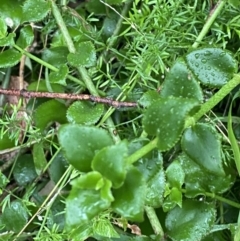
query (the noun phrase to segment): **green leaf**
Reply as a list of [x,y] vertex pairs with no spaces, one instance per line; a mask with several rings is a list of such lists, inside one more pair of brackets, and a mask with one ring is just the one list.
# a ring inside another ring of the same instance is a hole
[[22,202],[17,200],[10,202],[10,206],[7,206],[4,210],[2,216],[2,222],[5,226],[8,231],[13,231],[17,233],[18,232],[24,227],[28,220],[28,212],[26,208]]
[[193,160],[198,164],[203,167],[210,172],[224,177],[224,173],[222,165],[221,149],[221,145],[220,138],[218,134],[214,128],[211,125],[199,123],[185,130],[181,140],[182,150]]
[[95,124],[99,120],[102,115],[104,111],[104,106],[101,104],[94,104],[90,102],[76,101],[68,108],[67,113],[67,118],[69,122],[74,123],[87,125],[91,125]]
[[161,153],[157,150],[153,150],[153,151],[144,156],[143,158],[139,160],[136,164],[139,170],[143,175],[145,179],[147,184],[146,187],[146,191],[145,204],[152,207],[160,207],[162,204],[163,200],[163,196],[165,188],[165,175],[164,170],[162,164],[162,157]]
[[188,157],[187,155],[183,153],[177,159],[181,164],[183,170],[185,174],[185,182],[186,196],[192,198],[198,195],[204,195],[206,192],[218,194],[221,194],[227,191],[232,185],[234,181],[236,174],[234,174],[234,170],[229,169],[224,172],[226,172],[224,178],[221,176],[210,173],[206,173],[206,169],[199,165]]
[[67,63],[67,55],[69,52],[67,48],[68,47],[63,46],[59,46],[61,47],[49,48],[45,49],[42,54],[42,59],[50,64],[59,68],[60,66],[68,64]]
[[6,50],[0,53],[0,68],[6,68],[11,67],[15,65],[20,61],[22,54],[17,51],[13,49],[9,49],[7,50]]
[[101,199],[101,197],[100,190],[96,190],[90,189],[83,190],[73,186],[73,187],[66,201],[66,225],[70,228],[74,228],[81,225],[85,222],[89,221],[101,212],[109,208],[111,203],[109,202],[105,199]]
[[23,5],[22,7],[23,11],[23,16],[21,20],[22,24],[24,22],[34,22],[42,20],[43,18],[47,16],[47,15],[50,10],[50,3],[49,1],[41,0],[36,0],[34,1],[30,0],[26,0]]
[[193,75],[203,84],[209,86],[216,87],[220,87],[226,84],[232,77],[234,73],[236,73],[238,67],[237,63],[230,52],[217,48],[204,48],[193,51],[186,56],[186,61],[188,66],[192,71]]
[[150,91],[148,91],[142,95],[142,96],[138,102],[141,106],[145,107],[149,107],[151,104],[157,100],[159,100],[160,96],[158,92],[156,91],[148,90]]
[[97,190],[98,184],[102,179],[103,178],[102,175],[98,172],[94,171],[86,174],[81,175],[79,178],[74,179],[71,183],[75,188],[84,189],[93,189]]
[[42,174],[44,170],[47,165],[47,160],[46,160],[42,142],[38,143],[35,143],[33,146],[33,150],[32,155],[33,153],[33,159],[35,167],[36,172],[38,175]]
[[65,86],[66,86],[66,78],[68,74],[69,70],[67,66],[66,65],[63,65],[59,66],[59,71],[55,72],[51,72],[49,76],[50,82],[53,83],[59,84]]
[[64,153],[60,152],[56,155],[55,155],[52,161],[50,166],[49,167],[48,171],[52,181],[56,184],[61,178],[65,172],[67,168],[69,165],[65,158],[64,159],[63,154]]
[[14,34],[16,33],[12,33],[8,34],[8,36],[2,39],[0,39],[0,46],[12,46],[14,43],[14,39],[16,35]]
[[93,44],[89,41],[85,42],[80,42],[76,47],[76,53],[69,53],[67,57],[68,60],[71,65],[75,67],[80,67],[82,66],[87,67],[91,67],[95,65],[96,61],[96,52]]
[[188,68],[182,59],[179,59],[173,66],[170,70],[170,71],[166,76],[166,78],[163,84],[162,89],[160,93],[162,97],[173,96],[178,97],[189,98],[194,99],[200,102],[204,101],[203,100],[203,97],[201,89],[198,83],[193,74]]
[[6,187],[6,185],[10,182],[6,176],[0,171],[0,187],[1,189]]
[[56,100],[51,100],[42,104],[38,107],[34,113],[33,117],[36,125],[41,131],[45,131],[44,130],[48,124],[54,121],[58,122],[62,124],[67,122],[66,117],[66,111],[67,107],[63,104],[60,102]]
[[7,26],[5,22],[1,17],[0,20],[0,39],[5,38],[7,34]]
[[234,96],[231,103],[229,110],[228,117],[228,122],[227,126],[228,130],[228,134],[230,142],[234,156],[234,160],[238,171],[239,176],[240,174],[240,151],[239,147],[238,142],[234,134],[232,126],[232,105],[234,100],[240,96],[240,91],[238,91]]
[[184,170],[183,171],[181,164],[177,161],[173,161],[168,167],[166,171],[166,175],[168,183],[172,186],[170,187],[175,187],[179,189],[181,189],[182,186],[184,182],[185,175]]
[[113,34],[116,28],[117,20],[116,18],[112,17],[113,18],[106,17],[104,20],[102,30],[102,35],[106,38],[111,37]]
[[144,114],[143,119],[143,125],[144,129],[147,133],[151,135],[155,135],[158,137],[158,141],[157,145],[160,151],[165,151],[173,147],[179,139],[184,127],[185,120],[189,111],[198,104],[197,100],[172,97],[165,97],[167,98],[162,98],[156,101],[148,108]]
[[34,39],[34,36],[32,27],[29,25],[28,25],[21,28],[20,35],[18,39],[16,44],[23,49],[24,49],[30,46],[32,43]]
[[61,126],[59,130],[59,134],[58,136],[60,144],[64,151],[66,157],[69,163],[79,170],[83,172],[87,172],[91,170],[91,163],[96,153],[100,150],[105,147],[114,144],[109,134],[104,130],[99,128],[93,127],[87,127],[75,124],[67,124]]
[[78,228],[72,229],[71,225],[70,227],[66,227],[68,230],[69,234],[69,238],[70,238],[74,241],[83,240],[87,240],[87,238],[93,235],[93,233],[92,222],[89,222],[82,224],[77,227]]
[[113,238],[118,238],[120,237],[118,233],[115,230],[113,226],[109,220],[106,219],[102,220],[102,219],[100,220],[93,225],[94,234],[99,235],[104,237]]
[[25,186],[30,183],[37,177],[37,173],[36,173],[32,155],[26,154],[25,155],[21,155],[17,160],[16,164],[13,171],[13,175],[17,183],[21,186]]
[[112,182],[113,188],[119,188],[123,183],[125,179],[127,171],[128,166],[126,160],[126,158],[128,154],[128,150],[126,142],[121,142],[113,146],[108,146],[104,148],[96,154],[92,162],[92,169],[101,173],[101,174]]
[[180,207],[182,207],[182,194],[181,190],[177,189],[179,188],[173,187],[170,191],[170,192],[166,198],[165,199],[163,205],[162,204],[163,210],[164,212],[168,212],[178,205]]
[[[230,0],[228,1],[233,7],[238,8],[240,4],[240,1],[238,0]],[[235,241],[235,240],[234,239],[234,241]]]
[[207,235],[214,223],[215,219],[215,209],[213,205],[214,204],[210,204],[202,202],[190,200],[185,200],[183,203],[182,208],[177,207],[170,211],[167,216],[165,223],[167,230],[167,235],[174,241],[184,240],[185,241],[201,240],[205,236]]
[[[22,17],[23,15],[22,11],[22,7],[23,1],[9,0],[1,0],[1,15],[3,19],[9,18],[8,19],[13,22],[15,27],[19,25]],[[12,27],[14,26],[9,26]]]
[[114,211],[122,216],[127,219],[133,221],[139,221],[137,222],[143,221],[143,215],[145,196],[146,195],[145,190],[145,186],[142,174],[134,167],[131,167],[128,172],[124,183],[119,189],[113,190],[113,195],[115,200],[112,204],[112,207]]
[[2,150],[10,148],[15,146],[14,144],[14,140],[10,139],[8,134],[10,134],[6,132],[6,133],[0,136],[0,150]]

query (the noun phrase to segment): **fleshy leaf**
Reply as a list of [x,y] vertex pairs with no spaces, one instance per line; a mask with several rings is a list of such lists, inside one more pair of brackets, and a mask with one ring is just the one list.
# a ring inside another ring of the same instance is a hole
[[238,67],[237,63],[231,54],[225,50],[217,48],[202,48],[204,49],[199,49],[192,52],[186,55],[186,61],[188,66],[192,71],[192,72],[197,79],[199,81],[203,84],[214,87],[220,87],[226,84],[232,77],[234,73],[236,73]]
[[173,161],[168,167],[166,171],[166,175],[168,182],[171,186],[171,187],[175,187],[179,189],[181,189],[182,186],[184,182],[185,174],[180,163],[177,161]]
[[34,114],[34,120],[36,124],[37,127],[40,128],[41,131],[45,131],[44,130],[49,123],[54,121],[58,122],[62,124],[67,122],[66,117],[66,106],[60,102],[56,100],[50,100],[40,105],[36,110]]
[[34,22],[42,20],[43,18],[47,16],[47,15],[50,10],[50,2],[43,0],[36,0],[34,1],[30,0],[26,0],[23,5],[22,7],[23,11],[23,16],[21,20],[21,22]]
[[93,227],[94,233],[101,236],[111,238],[117,238],[121,237],[119,235],[114,228],[110,221],[106,219],[102,220],[97,221]]
[[92,125],[96,123],[100,118],[102,115],[104,110],[104,106],[101,104],[96,104],[96,105],[90,102],[76,101],[68,108],[67,113],[67,118],[69,122],[74,123],[88,125]]
[[218,194],[221,194],[225,192],[231,187],[234,182],[234,181],[236,174],[234,174],[234,170],[229,169],[226,173],[224,178],[221,176],[210,173],[206,173],[205,169],[192,160],[185,154],[181,154],[177,159],[181,164],[182,168],[185,173],[185,185],[186,193],[185,195],[191,198],[195,197],[198,195],[204,195],[206,192]]
[[69,163],[82,172],[86,172],[91,170],[91,163],[93,158],[98,151],[107,146],[114,144],[109,134],[104,130],[99,128],[82,126],[77,124],[67,124],[61,126],[59,130],[59,140],[60,144],[64,151],[66,157]]
[[87,67],[91,67],[95,65],[96,61],[96,52],[93,44],[89,41],[85,42],[80,42],[76,47],[76,53],[69,53],[67,57],[68,60],[71,65],[75,67],[80,67],[82,66]]
[[124,183],[119,189],[113,190],[113,195],[115,200],[112,204],[112,207],[115,212],[128,219],[128,220],[135,221],[142,221],[143,219],[143,213],[145,197],[146,193],[145,192],[145,186],[142,175],[135,167],[131,167],[128,172]]
[[101,199],[100,190],[87,189],[83,190],[73,186],[73,187],[66,201],[66,225],[70,228],[76,228],[76,227],[81,225],[85,222],[89,221],[101,212],[109,208],[111,203],[109,202],[105,199]]
[[198,104],[198,101],[192,99],[188,99],[172,97],[165,97],[167,98],[162,98],[156,101],[151,105],[149,107],[144,114],[143,121],[144,130],[151,135],[156,135],[158,138],[158,143],[157,145],[160,151],[165,151],[173,147],[179,139],[184,127],[185,119],[189,111]]
[[67,66],[66,65],[62,65],[59,67],[59,71],[55,72],[51,72],[49,76],[49,78],[51,83],[59,84],[65,86],[66,86],[66,78],[68,74],[69,70]]
[[141,106],[146,107],[150,106],[151,104],[160,98],[160,96],[158,92],[156,91],[155,91],[149,90],[151,91],[147,91],[146,94],[145,92],[138,102]]
[[5,38],[7,34],[7,26],[5,22],[1,17],[0,20],[0,39]]
[[169,195],[165,198],[163,205],[162,205],[164,213],[165,212],[169,212],[171,210],[177,205],[180,207],[182,207],[182,194],[181,190],[177,189],[179,188],[173,187],[170,191]]
[[128,150],[126,142],[121,142],[117,144],[116,145],[110,146],[104,148],[96,154],[93,160],[92,165],[93,170],[100,172],[101,174],[112,182],[114,188],[119,188],[123,183],[126,176],[127,169],[128,165],[127,166],[126,160],[125,162],[128,152]]
[[97,186],[99,182],[103,177],[102,176],[99,172],[93,171],[80,176],[79,178],[74,179],[71,183],[75,188],[84,189],[97,189]]
[[17,182],[20,186],[25,186],[30,183],[37,177],[37,173],[36,173],[32,155],[26,154],[27,155],[22,155],[18,158],[15,166],[13,172],[14,177]]
[[163,197],[165,186],[165,177],[164,170],[162,164],[162,157],[161,153],[157,150],[154,150],[146,155],[136,163],[138,168],[143,175],[145,179],[147,184],[146,187],[146,191],[145,204],[152,207],[159,207],[162,205]]
[[44,170],[47,165],[47,160],[46,160],[42,142],[38,143],[35,143],[33,146],[33,152],[32,150],[33,155],[33,159],[35,167],[35,169],[38,175],[42,174]]
[[19,232],[24,226],[27,223],[28,219],[28,213],[27,209],[21,201],[15,200],[10,203],[10,206],[7,206],[4,211],[2,215],[2,224],[5,225],[6,229],[9,231]]
[[210,172],[224,177],[224,173],[222,165],[221,148],[220,138],[218,134],[215,129],[211,126],[207,124],[198,123],[198,124],[185,130],[181,140],[182,150],[193,160],[199,165],[203,167]]
[[69,52],[67,48],[68,47],[62,46],[58,47],[52,48],[48,48],[43,51],[42,58],[45,61],[54,66],[59,67],[67,63],[67,55]]
[[28,25],[21,28],[20,35],[18,39],[16,44],[23,49],[24,49],[31,45],[34,39],[34,36],[33,31],[31,26]]
[[13,49],[9,49],[7,50],[6,50],[0,53],[0,68],[6,68],[11,67],[15,65],[20,61],[22,54],[17,51]]
[[171,96],[179,97],[196,99],[197,101],[202,102],[203,98],[202,92],[200,87],[194,76],[188,68],[182,59],[179,59],[173,66],[170,70],[170,71],[166,76],[160,95],[163,97]]
[[14,34],[16,33],[10,33],[4,38],[0,39],[0,46],[12,46],[14,43],[14,39],[16,35]]
[[184,240],[185,241],[202,240],[203,237],[207,235],[214,223],[215,219],[215,209],[213,205],[214,204],[210,204],[202,202],[190,200],[184,200],[183,203],[182,208],[177,207],[170,211],[167,216],[165,223],[167,230],[167,235],[174,241]]
[[[15,26],[19,25],[23,14],[22,13],[22,1],[9,0],[1,0],[1,15],[3,19],[9,18],[14,24],[14,26]],[[11,27],[13,27],[12,25]]]

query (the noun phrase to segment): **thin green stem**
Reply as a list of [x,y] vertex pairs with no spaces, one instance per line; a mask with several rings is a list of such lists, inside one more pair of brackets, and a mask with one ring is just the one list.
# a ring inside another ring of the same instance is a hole
[[145,206],[145,210],[151,225],[153,229],[155,234],[157,235],[160,234],[161,238],[165,236],[164,235],[163,229],[161,225],[154,209],[154,208],[147,206]]
[[[205,192],[204,195],[213,199],[215,199],[219,201],[223,202],[230,205],[231,206],[235,207],[239,209],[240,209],[240,203],[235,202],[220,196],[213,193],[207,192]],[[186,193],[187,191],[185,189],[181,189],[182,193]]]
[[155,148],[156,148],[158,139],[156,138],[150,142],[146,145],[142,147],[142,148],[135,152],[127,158],[127,162],[128,164],[132,164],[137,161],[145,155]]
[[219,0],[217,4],[216,4],[214,8],[211,12],[206,22],[201,31],[196,40],[192,46],[193,48],[197,48],[201,42],[204,37],[205,37],[209,30],[211,26],[217,17],[220,13],[226,2],[225,0]]
[[[27,56],[31,59],[51,70],[57,72],[59,71],[59,69],[52,65],[35,56],[28,52],[24,50],[18,46],[14,44],[13,47],[19,51],[23,54]],[[70,81],[71,80],[76,83],[84,87],[85,87],[85,84],[83,83],[78,79],[70,75],[67,75],[67,77]]]
[[[238,85],[240,84],[240,75],[238,74],[237,74],[225,85],[213,96],[205,103],[201,106],[200,110],[193,116],[195,122],[199,120],[202,116],[207,113],[215,106],[226,96]],[[186,121],[185,127],[188,127],[192,125],[192,123],[191,119],[190,119]]]
[[74,44],[68,31],[64,21],[58,8],[54,1],[53,0],[51,1],[52,7],[52,12],[62,33],[64,39],[67,45],[68,49],[70,53],[75,53],[76,51]]

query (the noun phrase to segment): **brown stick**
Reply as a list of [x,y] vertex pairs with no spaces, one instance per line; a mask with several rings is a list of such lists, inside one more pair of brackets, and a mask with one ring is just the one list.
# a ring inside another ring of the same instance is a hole
[[82,94],[62,93],[42,92],[28,91],[24,89],[20,90],[14,89],[4,89],[0,88],[0,94],[9,95],[20,96],[26,98],[57,98],[61,99],[80,100],[89,100],[93,102],[106,104],[115,108],[126,107],[137,107],[137,103],[135,102],[126,102],[118,101],[106,98],[99,97],[91,95],[86,94]]

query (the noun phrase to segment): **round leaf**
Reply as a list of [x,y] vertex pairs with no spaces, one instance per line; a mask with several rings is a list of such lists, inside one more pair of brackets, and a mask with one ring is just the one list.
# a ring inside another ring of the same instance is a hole
[[92,125],[96,123],[100,118],[102,115],[104,110],[104,106],[101,104],[96,104],[96,105],[90,102],[76,101],[68,108],[67,113],[67,118],[69,122],[74,123],[88,125]]
[[218,134],[214,128],[210,125],[206,124],[199,123],[192,127],[186,129],[182,137],[181,143],[183,151],[193,160],[199,165],[203,167],[210,172],[224,177],[224,173],[222,165],[221,150],[221,145]]
[[76,53],[69,53],[67,57],[68,60],[71,65],[75,67],[80,67],[82,66],[87,67],[91,67],[95,65],[96,61],[96,52],[93,44],[89,41],[85,42],[80,42],[76,47]]
[[233,173],[234,171],[229,170],[229,172],[226,172],[224,179],[222,176],[211,174],[213,173],[206,173],[206,170],[188,157],[187,155],[183,154],[176,159],[181,163],[181,165],[183,170],[185,174],[185,182],[186,196],[190,197],[191,198],[195,197],[198,195],[204,195],[206,192],[218,194],[221,194],[227,191],[232,185],[234,181],[235,176]]
[[50,122],[56,121],[60,123],[65,123],[67,122],[66,117],[66,106],[60,102],[56,100],[50,100],[40,105],[36,110],[34,114],[34,120],[36,124],[37,127],[40,128],[41,131],[43,131]]
[[127,156],[128,152],[127,144],[125,142],[121,142],[113,146],[110,146],[106,147],[97,153],[93,160],[92,165],[93,170],[100,172],[102,175],[111,181],[114,188],[118,188],[123,184],[126,174],[128,165],[127,164],[125,160]]
[[49,76],[49,78],[51,83],[59,84],[65,86],[66,86],[66,78],[68,74],[69,70],[67,66],[66,65],[62,65],[59,67],[59,71],[55,72],[51,72]]
[[96,189],[97,186],[99,181],[102,179],[102,175],[98,172],[89,172],[89,173],[82,175],[78,178],[74,179],[71,183],[75,188],[84,189]]
[[197,100],[172,97],[168,97],[166,98],[162,98],[156,101],[148,108],[144,114],[143,121],[143,125],[146,132],[151,135],[156,135],[158,138],[158,147],[160,151],[165,151],[173,147],[179,139],[184,127],[185,119],[188,113],[192,108],[198,104]]
[[43,0],[36,0],[34,1],[30,0],[26,0],[23,5],[22,7],[23,11],[23,16],[21,20],[23,20],[20,22],[34,22],[42,20],[43,18],[47,16],[47,15],[50,10],[50,2]]
[[42,54],[42,57],[44,61],[49,63],[50,64],[54,66],[59,67],[67,63],[67,54],[69,53],[67,47],[63,46],[59,46],[61,47],[49,48],[45,49]]
[[175,187],[179,189],[181,189],[182,186],[184,182],[185,174],[180,163],[177,161],[173,161],[168,167],[166,171],[166,176],[169,183],[170,183],[171,187]]
[[23,204],[23,203],[17,200],[10,202],[10,206],[7,206],[4,211],[2,215],[2,224],[5,225],[6,229],[9,231],[13,231],[17,233],[18,232],[24,227],[27,222],[28,218],[28,212],[26,208]]
[[17,64],[20,60],[22,56],[22,54],[17,51],[13,49],[10,49],[6,50],[0,53],[0,68],[6,68],[11,67]]
[[215,48],[206,48],[200,49],[194,51],[190,53],[186,56],[186,61],[188,66],[192,71],[194,75],[197,79],[199,81],[203,84],[214,87],[220,87],[227,83],[236,72],[238,67],[236,62],[233,57],[230,53],[221,49]]
[[153,150],[153,151],[144,156],[144,157],[137,162],[137,166],[140,171],[143,175],[147,183],[146,190],[145,204],[152,207],[160,207],[162,204],[164,191],[165,189],[165,177],[164,170],[162,164],[162,157],[161,153],[157,150]]
[[104,130],[99,128],[93,127],[87,127],[75,124],[67,124],[61,126],[59,130],[59,134],[58,136],[60,144],[65,154],[66,158],[72,166],[73,166],[77,169],[83,172],[91,171],[91,164],[92,160],[97,152],[103,148],[112,144],[114,144],[109,134]]
[[18,158],[16,164],[14,168],[13,174],[15,179],[20,186],[25,186],[30,183],[37,177],[37,173],[36,173],[32,155],[26,154],[28,155],[23,155]]
[[16,44],[23,49],[24,49],[31,45],[34,39],[34,37],[33,30],[31,26],[27,25],[28,26],[25,26],[21,29],[19,38],[18,39]]
[[128,220],[137,221],[143,221],[143,213],[145,197],[145,186],[144,184],[142,175],[136,168],[132,167],[128,172],[124,183],[119,189],[113,190],[113,195],[115,199],[116,200],[112,203],[112,207],[115,212],[128,219]]
[[173,66],[170,71],[167,75],[163,84],[163,85],[162,89],[160,93],[162,97],[172,96],[196,99],[197,101],[202,102],[203,98],[202,92],[200,87],[194,76],[188,68],[182,59],[179,59]]
[[215,210],[213,205],[202,202],[190,200],[185,200],[182,205],[182,208],[177,207],[170,211],[167,215],[165,223],[167,230],[167,235],[174,241],[184,240],[185,241],[202,240],[203,237],[207,235],[214,223],[215,219]]
[[70,228],[76,228],[76,227],[81,225],[85,222],[89,221],[101,212],[108,208],[109,208],[110,204],[106,199],[101,199],[100,191],[98,189],[98,191],[90,189],[84,190],[76,188],[75,189],[74,185],[66,201],[66,225]]

